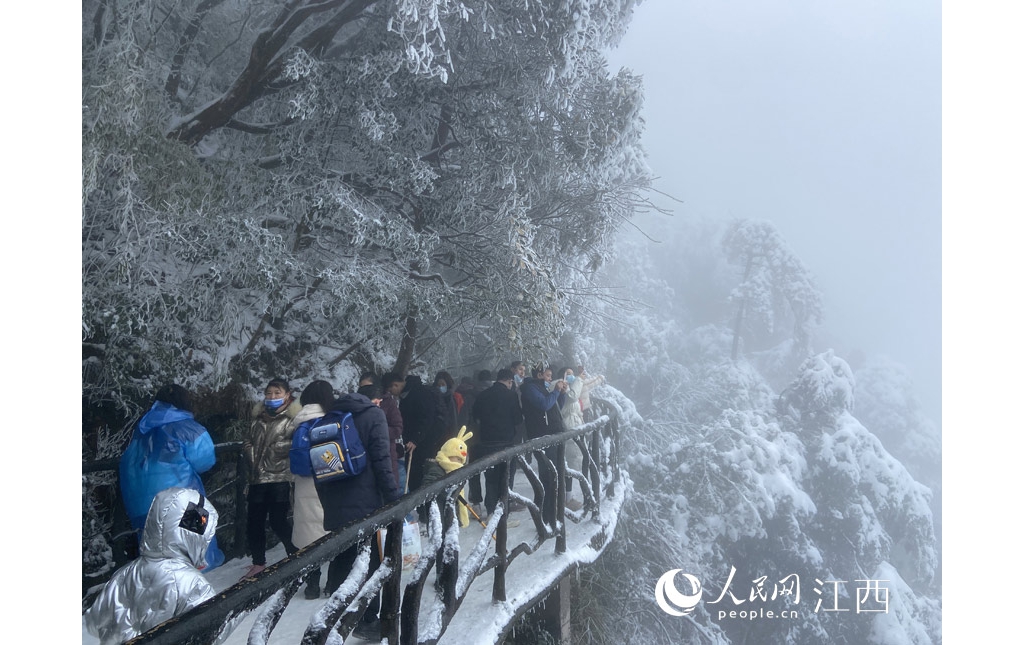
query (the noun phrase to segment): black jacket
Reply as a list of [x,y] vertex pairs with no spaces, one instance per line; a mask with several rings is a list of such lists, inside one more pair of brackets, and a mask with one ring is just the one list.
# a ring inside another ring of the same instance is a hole
[[460,426],[457,425],[458,413],[453,392],[448,392],[442,393],[438,387],[434,386],[431,389],[437,399],[439,408],[441,412],[444,441],[457,435]]
[[516,426],[523,421],[523,414],[517,393],[498,381],[477,396],[472,409],[472,417],[478,420],[476,438],[481,446],[505,447],[513,445]]
[[324,529],[328,531],[335,530],[353,521],[366,517],[385,505],[398,499],[401,494],[393,474],[387,420],[384,412],[366,397],[360,394],[346,394],[337,400],[332,409],[350,413],[368,457],[366,469],[358,475],[347,479],[319,484],[317,488],[319,497],[324,510]]
[[418,376],[410,375],[407,379],[407,393],[400,403],[400,411],[403,421],[403,441],[416,443],[416,453],[428,458],[437,453],[446,437],[443,414],[440,404],[440,393],[434,388],[424,385]]

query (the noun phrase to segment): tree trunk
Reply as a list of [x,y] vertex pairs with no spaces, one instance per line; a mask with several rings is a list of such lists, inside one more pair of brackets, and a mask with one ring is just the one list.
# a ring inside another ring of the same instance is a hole
[[177,94],[180,86],[182,69],[187,55],[191,48],[206,16],[213,9],[225,0],[203,0],[197,7],[194,14],[179,39],[178,46],[174,54],[171,65],[171,69],[165,84],[165,91],[173,102],[179,102]]
[[212,131],[225,125],[240,111],[268,92],[270,84],[278,78],[286,62],[281,52],[286,50],[290,38],[310,16],[338,9],[338,13],[297,43],[297,47],[322,51],[342,26],[357,18],[361,12],[378,0],[331,0],[303,3],[299,0],[293,0],[284,6],[273,23],[259,34],[251,48],[248,64],[222,96],[186,119],[167,134],[169,138],[180,140],[194,146]]
[[458,145],[457,141],[449,144],[448,139],[451,132],[452,112],[451,108],[447,103],[441,106],[438,126],[435,132],[430,151],[420,159],[432,164],[436,167],[440,167],[440,162],[441,154],[449,149]]
[[405,333],[403,337],[393,371],[404,376],[409,368],[415,350],[416,340],[416,317],[411,313],[406,316],[405,323]]

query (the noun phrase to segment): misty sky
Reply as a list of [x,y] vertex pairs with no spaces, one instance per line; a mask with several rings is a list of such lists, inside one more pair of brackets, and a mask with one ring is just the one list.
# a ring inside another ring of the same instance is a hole
[[908,2],[791,0],[643,0],[621,45],[609,54],[611,69],[626,66],[644,76],[646,145],[657,188],[685,202],[673,205],[675,219],[692,215],[772,220],[815,277],[825,296],[825,327],[834,336],[823,341],[844,356],[856,348],[867,354],[882,353],[907,366],[927,414],[940,421],[941,360],[941,12],[938,0]]

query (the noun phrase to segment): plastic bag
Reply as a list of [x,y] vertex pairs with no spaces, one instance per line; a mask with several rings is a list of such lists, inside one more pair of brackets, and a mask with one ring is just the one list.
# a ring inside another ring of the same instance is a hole
[[[407,574],[411,573],[417,564],[421,554],[421,540],[418,522],[406,520],[403,521],[402,546],[402,567],[403,573]],[[381,529],[380,536],[382,548],[386,542],[387,536],[387,529]],[[383,556],[383,547],[381,551]]]

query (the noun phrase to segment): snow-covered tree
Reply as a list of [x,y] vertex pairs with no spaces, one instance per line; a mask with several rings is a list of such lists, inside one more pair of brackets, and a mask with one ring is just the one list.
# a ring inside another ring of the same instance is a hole
[[335,378],[346,362],[404,370],[449,344],[484,343],[517,352],[552,345],[562,332],[567,307],[588,294],[589,274],[599,265],[615,229],[630,216],[648,177],[641,148],[640,81],[628,72],[608,73],[601,51],[622,35],[634,0],[576,0],[560,3],[465,0],[293,0],[286,2],[96,0],[83,5],[83,334],[86,399],[128,401],[170,378],[191,386],[219,387],[231,378],[256,385],[270,374]]
[[[942,542],[942,502],[941,433],[937,425],[924,413],[913,392],[913,383],[905,367],[885,357],[876,355],[870,357],[856,372],[858,394],[855,409],[856,416],[882,443],[886,450],[901,462],[916,480],[931,490],[931,508],[936,533],[940,547]],[[937,587],[941,582],[941,568],[933,584]]]
[[[931,491],[913,478],[906,468],[883,447],[882,442],[853,416],[855,385],[853,374],[847,363],[829,351],[807,359],[798,377],[780,397],[782,424],[803,438],[808,464],[807,489],[818,510],[807,529],[829,564],[831,574],[857,574],[866,580],[879,566],[896,566],[903,580],[918,594],[926,595],[934,590],[932,584],[938,569],[939,555],[933,517],[929,506]],[[936,632],[930,636],[937,640],[940,635]]]
[[766,334],[773,334],[778,324],[788,317],[793,323],[791,353],[801,359],[809,353],[812,327],[821,322],[822,312],[821,296],[814,284],[810,273],[770,222],[746,220],[736,220],[729,225],[722,243],[728,259],[740,268],[742,275],[740,282],[733,290],[730,298],[737,304],[733,333],[732,359],[736,361],[740,352],[740,338],[752,323],[758,323]]
[[[800,363],[777,391],[759,361],[731,360],[732,332],[727,327],[711,323],[689,328],[682,321],[702,319],[680,313],[668,281],[687,260],[687,244],[677,243],[669,266],[653,261],[640,250],[621,246],[603,279],[629,285],[629,293],[647,306],[607,314],[627,321],[589,330],[580,344],[603,346],[611,380],[636,399],[647,423],[623,445],[635,493],[626,506],[610,550],[583,579],[579,591],[593,594],[577,612],[575,626],[609,642],[937,643],[941,638],[941,609],[933,582],[938,550],[928,492],[853,414],[861,405],[854,374],[845,361],[828,351]],[[655,580],[675,567],[700,576],[705,585],[704,603],[720,593],[732,566],[737,571],[732,590],[742,599],[759,575],[773,582],[798,572],[805,586],[798,621],[721,621],[703,602],[689,618],[671,617],[650,600]],[[849,620],[838,614],[814,611],[814,578],[849,580],[842,593],[856,593],[854,579],[887,579],[900,615]]]
[[937,425],[925,415],[913,392],[913,382],[905,367],[888,358],[876,355],[869,358],[856,372],[858,396],[855,411],[857,417],[878,437],[889,452],[899,459],[916,478],[930,487],[938,495],[941,488],[941,436]]

